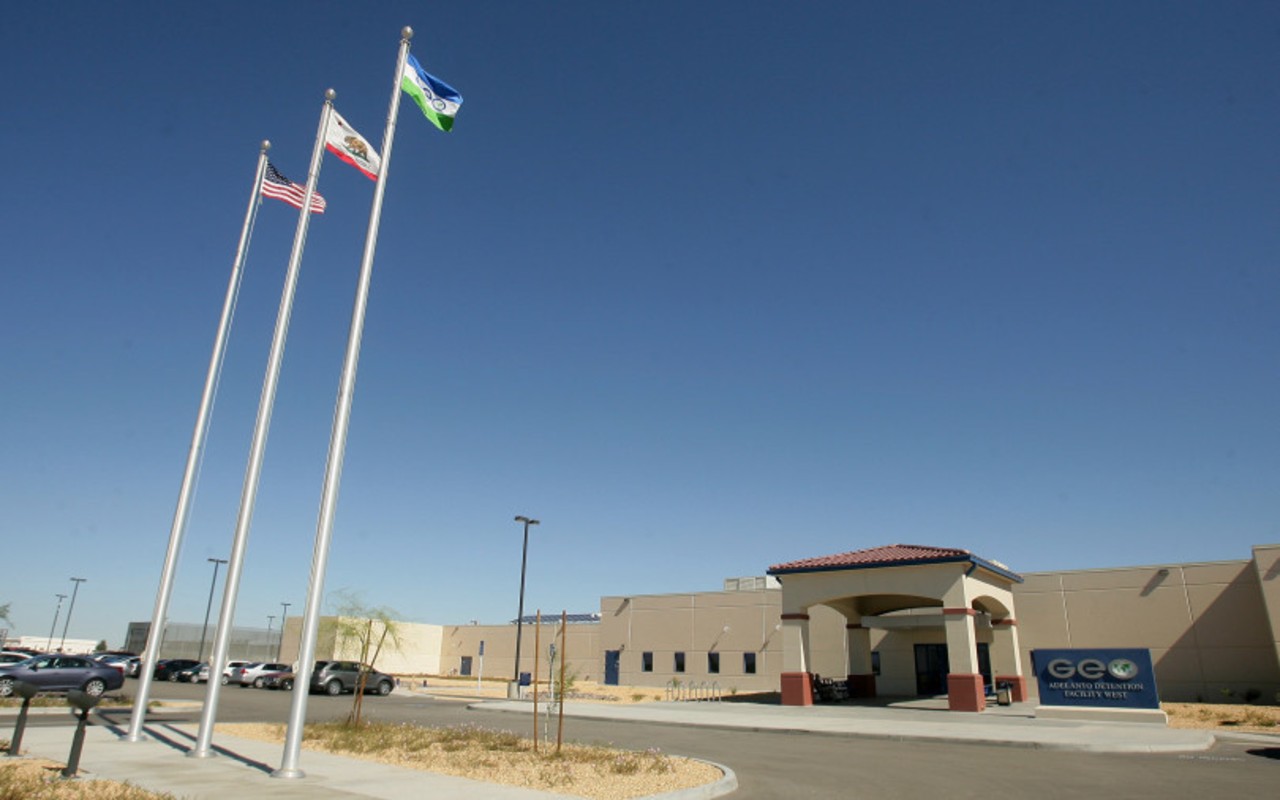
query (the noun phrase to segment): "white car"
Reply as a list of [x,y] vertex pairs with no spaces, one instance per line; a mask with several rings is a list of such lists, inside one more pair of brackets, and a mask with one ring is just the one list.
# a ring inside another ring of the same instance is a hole
[[292,668],[287,664],[268,662],[254,662],[241,667],[231,676],[231,682],[238,682],[242,689],[251,686],[258,688],[263,688],[262,677],[267,674],[279,672],[288,672]]
[[[251,663],[246,661],[238,660],[234,660],[228,662],[224,669],[221,681],[222,685],[226,685],[230,683],[236,670]],[[209,667],[206,663],[201,669],[196,677],[195,682],[207,682],[209,679]]]

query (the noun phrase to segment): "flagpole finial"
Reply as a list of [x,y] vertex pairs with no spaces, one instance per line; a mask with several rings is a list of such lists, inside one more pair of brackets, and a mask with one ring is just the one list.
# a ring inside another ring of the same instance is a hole
[[325,95],[326,101],[331,102],[336,98],[336,91],[331,88],[326,90]]
[[260,147],[262,152],[265,153],[271,148],[271,142],[264,139],[261,143]]
[[414,33],[412,28],[406,25],[402,30],[402,40],[408,40],[412,38]]

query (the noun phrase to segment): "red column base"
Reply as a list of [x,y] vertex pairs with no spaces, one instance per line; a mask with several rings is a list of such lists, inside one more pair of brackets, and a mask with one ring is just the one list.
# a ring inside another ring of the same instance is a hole
[[860,675],[847,675],[847,682],[848,690],[850,698],[872,698],[876,697],[876,682],[874,674],[862,674]]
[[985,698],[983,676],[979,674],[964,674],[952,673],[947,675],[949,710],[954,711],[979,712],[984,710],[986,705]]
[[1002,683],[1006,683],[1010,684],[1011,692],[1011,698],[1013,702],[1024,702],[1028,701],[1029,697],[1027,686],[1027,680],[1024,676],[1010,675],[995,675],[993,679],[997,687]]
[[813,695],[811,674],[804,672],[781,673],[781,699],[782,705],[799,706],[806,706],[813,705]]

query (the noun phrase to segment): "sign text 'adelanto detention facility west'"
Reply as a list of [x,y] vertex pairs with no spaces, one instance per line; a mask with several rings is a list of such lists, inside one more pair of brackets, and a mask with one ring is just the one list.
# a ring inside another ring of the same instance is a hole
[[1159,702],[1150,652],[1146,649],[1113,648],[1109,649],[1038,649],[1032,651],[1032,661],[1038,684],[1040,705],[1159,709]]

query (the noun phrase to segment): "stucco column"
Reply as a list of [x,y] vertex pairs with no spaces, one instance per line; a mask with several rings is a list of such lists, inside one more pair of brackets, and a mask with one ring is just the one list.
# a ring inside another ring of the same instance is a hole
[[978,670],[976,636],[974,625],[975,611],[970,608],[954,608],[948,607],[943,609],[949,664],[949,673],[947,678],[949,709],[955,711],[982,711],[985,707],[985,696],[982,676]]
[[1001,683],[1009,683],[1011,690],[1011,699],[1015,702],[1025,702],[1028,698],[1026,678],[1022,675],[1022,667],[1019,655],[1019,643],[1016,619],[1011,618],[992,620],[993,641],[991,649],[993,680],[998,687]]
[[813,705],[812,681],[808,670],[810,646],[809,617],[808,613],[785,613],[781,615],[783,639],[783,668],[781,676],[782,705]]
[[876,685],[871,653],[871,631],[859,622],[851,621],[846,624],[846,640],[848,669],[847,682],[850,697],[859,698],[876,697]]

